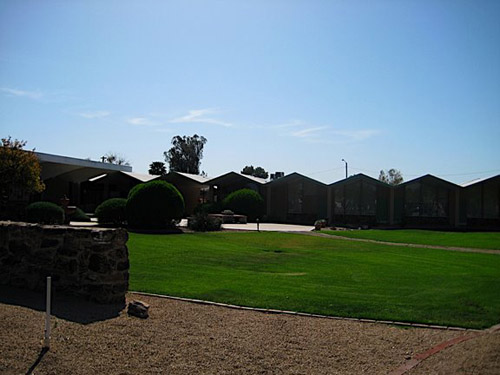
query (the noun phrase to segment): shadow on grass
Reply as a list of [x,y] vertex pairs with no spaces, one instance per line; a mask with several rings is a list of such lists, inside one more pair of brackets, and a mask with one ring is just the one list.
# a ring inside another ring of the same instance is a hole
[[[111,304],[100,304],[86,300],[86,299],[62,293],[57,291],[53,291],[52,296],[52,301],[51,314],[59,318],[66,320],[83,324],[89,324],[95,322],[114,318],[120,315],[120,311],[125,308],[125,303]],[[45,311],[45,293],[36,292],[7,286],[0,286],[0,303],[25,307],[40,311]]]

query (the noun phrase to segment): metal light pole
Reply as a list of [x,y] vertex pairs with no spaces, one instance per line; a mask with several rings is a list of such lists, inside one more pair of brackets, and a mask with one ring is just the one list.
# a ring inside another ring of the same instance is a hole
[[45,324],[44,345],[43,349],[49,350],[50,346],[51,330],[51,325],[50,321],[51,315],[51,278],[50,276],[46,278],[47,282],[46,289],[46,309]]
[[348,176],[348,164],[346,160],[344,159],[341,160],[345,162],[346,178],[347,180]]

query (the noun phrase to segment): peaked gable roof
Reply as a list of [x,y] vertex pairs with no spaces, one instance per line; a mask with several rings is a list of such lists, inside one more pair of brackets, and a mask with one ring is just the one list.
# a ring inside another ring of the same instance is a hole
[[348,177],[348,178],[337,181],[329,185],[329,186],[340,185],[357,181],[358,180],[366,180],[372,183],[387,187],[391,187],[393,186],[384,182],[369,176],[362,173],[360,173]]
[[96,176],[89,179],[87,180],[90,182],[95,182],[101,180],[105,178],[114,176],[119,175],[124,175],[129,178],[131,178],[142,183],[151,181],[159,178],[161,176],[150,175],[130,172],[120,171],[116,172],[113,172]]
[[207,184],[210,180],[209,178],[199,175],[181,172],[173,171],[171,172],[169,172],[169,174],[173,173],[194,181],[201,184]]
[[420,180],[427,180],[429,179],[437,181],[456,188],[460,188],[460,186],[458,185],[443,179],[430,174],[426,174],[426,175],[421,176],[408,181],[396,186],[405,186],[409,184],[417,182]]
[[139,181],[143,182],[147,182],[160,178],[160,176],[155,175],[143,174],[131,172],[127,172],[121,171],[118,173],[121,173]]
[[460,186],[464,188],[475,185],[476,184],[487,182],[491,180],[498,179],[500,179],[500,174],[498,175],[483,178],[479,178],[466,182],[460,184]]
[[283,183],[293,178],[297,178],[304,179],[313,183],[326,186],[324,183],[311,178],[296,172],[292,172],[292,173],[274,180],[268,182],[267,185],[277,184],[279,183]]
[[267,180],[265,179],[252,176],[239,173],[235,172],[232,171],[209,180],[210,183],[216,182],[223,179],[233,177],[239,178],[243,178],[262,185],[267,183]]

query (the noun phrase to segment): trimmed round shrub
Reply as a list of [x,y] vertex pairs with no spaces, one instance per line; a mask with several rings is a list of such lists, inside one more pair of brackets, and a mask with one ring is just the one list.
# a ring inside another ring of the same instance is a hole
[[95,214],[100,224],[110,224],[119,226],[124,224],[126,221],[126,209],[127,199],[121,198],[111,198],[101,203],[95,210]]
[[88,222],[92,221],[90,219],[81,209],[77,207],[74,212],[70,215],[69,216],[69,221],[84,222]]
[[164,181],[152,181],[147,183],[136,185],[129,193],[126,208],[128,223],[131,228],[142,229],[160,229],[171,228],[175,226],[175,221],[182,218],[184,211],[184,199],[180,192],[172,185]]
[[257,218],[262,216],[265,211],[264,201],[260,194],[250,189],[242,189],[233,192],[226,197],[223,202],[224,208],[232,211],[237,214],[242,214],[247,216],[249,221],[253,221]]
[[63,224],[65,216],[63,208],[55,204],[50,202],[41,201],[30,204],[26,208],[26,218],[28,222],[44,224]]

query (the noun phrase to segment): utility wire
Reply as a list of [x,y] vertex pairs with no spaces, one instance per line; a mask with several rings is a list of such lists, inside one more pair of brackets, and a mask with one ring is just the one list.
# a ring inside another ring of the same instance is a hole
[[[474,172],[458,173],[433,173],[433,174],[444,177],[447,176],[463,176],[479,174],[487,173],[500,172],[500,169],[492,169],[494,170],[478,171]],[[350,169],[351,169],[362,172],[375,173],[380,173],[375,171],[354,167],[350,167]],[[412,177],[415,176],[420,176],[423,174],[413,174],[403,173],[404,176]]]
[[492,170],[477,172],[460,173],[450,174],[438,174],[441,176],[455,176],[470,175],[486,173],[496,172],[500,172],[500,169],[495,169],[497,170]]
[[[492,169],[494,170],[478,171],[474,172],[458,173],[433,173],[433,174],[441,177],[454,176],[464,176],[481,174],[486,173],[500,172],[500,169]],[[349,170],[354,170],[359,172],[370,173],[377,175],[381,172],[380,171],[376,171],[359,168],[355,166],[349,166]],[[325,173],[339,170],[343,170],[346,168],[342,166],[342,167],[335,168],[313,172],[309,172],[308,175],[313,175]],[[403,176],[408,177],[415,177],[422,176],[422,174],[411,174],[403,173]]]

